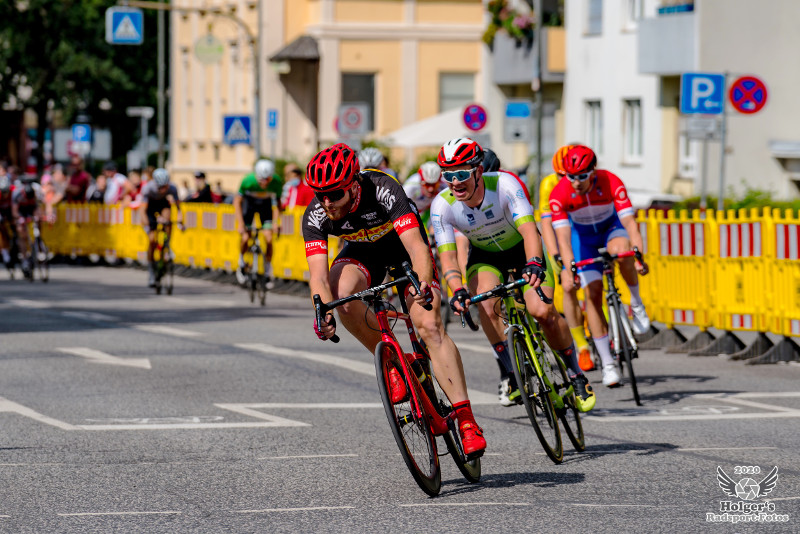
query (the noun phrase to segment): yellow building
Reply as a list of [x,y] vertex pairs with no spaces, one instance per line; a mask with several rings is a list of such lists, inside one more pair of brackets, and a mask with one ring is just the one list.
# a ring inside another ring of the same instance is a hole
[[[242,176],[251,170],[257,155],[250,144],[226,145],[223,129],[223,115],[253,115],[256,107],[254,49],[258,51],[260,115],[258,119],[260,154],[304,162],[322,146],[340,139],[334,126],[341,103],[366,102],[371,110],[367,139],[378,139],[404,126],[473,101],[482,101],[489,82],[483,72],[485,50],[480,38],[485,24],[482,0],[173,0],[173,7],[202,8],[204,12],[174,10],[172,16],[170,103],[171,112],[170,163],[174,179],[180,184],[198,170],[204,170],[212,183],[221,181],[225,190],[234,190]],[[267,129],[268,110],[277,110],[277,128]],[[247,32],[258,37],[252,46]]]

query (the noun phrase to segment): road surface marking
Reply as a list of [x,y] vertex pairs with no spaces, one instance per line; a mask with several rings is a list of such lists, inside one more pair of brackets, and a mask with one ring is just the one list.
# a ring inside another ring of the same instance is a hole
[[27,308],[46,309],[52,307],[51,303],[44,302],[25,299],[20,299],[13,298],[9,299],[6,299],[7,302],[15,306],[20,307]]
[[275,508],[255,510],[237,510],[234,512],[243,514],[252,513],[261,513],[284,512],[314,511],[341,510],[345,510],[354,509],[354,506],[332,506],[328,507],[324,506],[318,507],[310,507],[288,508]]
[[234,346],[245,350],[265,353],[294,358],[301,358],[321,363],[337,366],[358,373],[370,376],[375,378],[376,372],[374,364],[357,361],[345,358],[304,351],[297,350],[260,343],[254,343],[252,344],[237,344]]
[[78,428],[73,425],[48,417],[33,410],[4,398],[5,397],[0,397],[0,412],[5,412],[16,413],[25,417],[28,417],[42,423],[66,430],[75,430]]
[[[236,344],[235,347],[250,351],[260,352],[293,358],[303,358],[312,361],[341,367],[357,373],[363,374],[374,378],[376,374],[375,364],[362,362],[344,358],[305,351],[301,351],[260,343],[254,343],[252,344]],[[480,405],[493,404],[497,403],[497,395],[471,390],[468,391],[472,405]]]
[[119,516],[142,515],[179,515],[183,512],[177,511],[129,511],[125,512],[95,512],[73,513],[59,513],[56,515],[63,517],[99,516]]
[[295,459],[304,459],[327,458],[354,457],[358,457],[358,454],[328,454],[326,455],[309,455],[287,456],[266,457],[258,458],[258,460],[272,460]]
[[746,413],[716,414],[706,415],[673,415],[621,416],[585,416],[582,418],[596,422],[638,422],[685,421],[708,420],[747,419],[778,418],[793,418],[800,417],[800,411],[792,411],[794,412]]
[[221,307],[231,308],[241,306],[237,303],[223,300],[211,299],[192,299],[170,296],[163,299],[166,302],[170,302],[186,304],[196,307],[204,307],[208,308]]
[[180,337],[195,337],[203,335],[198,332],[188,330],[180,329],[162,325],[146,324],[136,324],[131,326],[136,329],[152,333],[170,335]]
[[794,500],[800,500],[800,496],[795,496],[791,497],[771,498],[766,499],[766,500],[773,501]]
[[163,430],[186,429],[214,429],[247,428],[296,427],[312,426],[310,424],[280,417],[249,409],[253,405],[243,404],[214,404],[219,408],[233,411],[261,420],[256,422],[172,422],[137,424],[107,424],[77,425],[77,429],[95,431],[120,430]]
[[694,448],[681,448],[673,449],[680,452],[683,451],[701,451],[724,450],[773,450],[778,448],[776,447],[763,446],[765,447],[716,447]]
[[63,316],[94,321],[100,321],[115,322],[119,318],[108,315],[100,313],[93,312],[71,311],[62,311],[61,313]]
[[82,357],[87,359],[92,363],[132,367],[148,370],[151,369],[151,364],[148,358],[121,358],[94,349],[83,347],[74,347],[70,348],[57,348],[58,351]]
[[569,503],[574,506],[589,507],[600,507],[604,508],[609,507],[641,507],[652,508],[673,507],[678,505],[657,505],[635,504],[602,504],[580,503]]
[[466,349],[475,352],[485,353],[488,354],[495,355],[494,350],[490,347],[482,345],[471,344],[469,343],[458,342],[456,346],[460,349]]
[[432,506],[430,507],[438,506],[442,507],[443,506],[468,507],[475,506],[531,506],[530,503],[495,502],[494,502],[469,502],[465,503],[425,503],[403,504],[398,505],[401,507],[419,507]]

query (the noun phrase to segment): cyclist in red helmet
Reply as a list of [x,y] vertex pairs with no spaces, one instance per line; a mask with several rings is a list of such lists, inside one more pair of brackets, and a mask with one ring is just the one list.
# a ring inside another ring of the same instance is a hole
[[[437,160],[449,189],[437,196],[431,206],[431,217],[444,276],[453,294],[450,304],[455,313],[460,313],[469,306],[469,296],[489,290],[505,279],[510,269],[516,269],[528,281],[524,293],[527,309],[540,324],[551,348],[559,354],[566,364],[578,398],[578,408],[582,411],[591,411],[596,401],[592,388],[579,366],[576,350],[566,322],[551,303],[546,305],[534,291],[539,285],[547,297],[553,298],[555,284],[552,269],[546,262],[543,246],[536,226],[532,207],[519,180],[508,172],[483,173],[484,152],[478,143],[468,138],[458,138],[445,143],[440,150]],[[477,305],[484,332],[494,351],[500,368],[499,402],[506,407],[520,402],[520,394],[513,378],[512,362],[502,320],[495,311],[496,298],[487,300]],[[459,230],[470,240],[471,246],[467,262],[466,277],[469,290],[462,285],[462,273],[456,260],[455,230]]]
[[[552,215],[552,225],[556,234],[564,268],[561,273],[561,283],[567,294],[576,286],[573,274],[567,267],[573,262],[598,256],[598,249],[606,247],[611,254],[617,254],[631,250],[632,245],[643,251],[643,241],[635,219],[635,212],[621,179],[609,171],[596,169],[597,158],[593,150],[583,145],[576,145],[567,152],[563,159],[565,175],[553,189],[549,199]],[[611,353],[608,332],[608,324],[602,311],[603,295],[602,269],[601,265],[592,265],[578,270],[580,282],[586,293],[586,308],[589,328],[602,362],[603,383],[609,388],[620,385],[620,376]],[[630,290],[634,329],[637,334],[644,334],[650,329],[650,322],[640,296],[637,273],[645,276],[648,271],[647,263],[625,257],[620,263],[620,271]]]
[[[356,154],[347,144],[339,143],[320,152],[312,158],[307,167],[306,181],[315,192],[315,200],[308,206],[302,220],[311,294],[319,294],[325,302],[361,291],[380,282],[404,261],[409,261],[420,279],[421,295],[409,285],[399,288],[405,296],[411,318],[429,349],[435,373],[457,412],[465,455],[479,457],[486,446],[481,430],[475,422],[467,394],[466,382],[460,355],[453,341],[444,330],[440,313],[441,300],[439,283],[434,271],[428,240],[415,205],[408,198],[401,185],[386,173],[376,170],[361,171]],[[372,353],[381,338],[376,319],[363,302],[355,301],[338,308],[340,322]],[[329,270],[327,245],[329,235],[336,235],[346,243]],[[334,336],[336,325],[332,313],[326,316],[326,324],[313,326],[320,340]],[[401,398],[404,392],[393,389],[389,392],[392,398]],[[427,312],[422,306],[430,302],[434,308]],[[402,380],[397,380],[397,388],[405,387]]]

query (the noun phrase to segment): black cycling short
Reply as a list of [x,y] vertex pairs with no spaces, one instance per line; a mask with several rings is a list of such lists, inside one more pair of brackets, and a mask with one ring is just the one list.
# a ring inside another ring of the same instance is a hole
[[[523,240],[516,245],[509,250],[489,252],[474,246],[470,248],[467,265],[467,279],[469,280],[480,271],[488,271],[493,273],[502,281],[507,281],[510,269],[516,271],[518,276],[527,261]],[[551,262],[547,262],[546,276],[541,286],[554,288],[555,278]],[[530,286],[525,286],[526,290]]]
[[148,224],[151,231],[155,231],[158,223],[157,218],[165,209],[170,209],[171,206],[169,201],[166,197],[158,200],[152,199],[147,202],[146,213],[148,220]]
[[261,199],[245,196],[244,195],[242,209],[244,222],[247,227],[251,226],[253,222],[255,214],[258,213],[261,223],[262,229],[271,229],[273,224],[272,197]]
[[37,204],[30,205],[18,204],[18,212],[20,217],[28,218],[32,218],[35,214],[38,208]]

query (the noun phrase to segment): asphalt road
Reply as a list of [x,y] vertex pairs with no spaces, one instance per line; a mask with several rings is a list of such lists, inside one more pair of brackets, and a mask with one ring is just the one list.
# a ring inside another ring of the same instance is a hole
[[[265,308],[250,305],[244,292],[236,287],[193,279],[177,279],[174,296],[157,296],[145,287],[146,272],[123,268],[56,267],[48,284],[0,280],[0,532],[21,532],[779,532],[800,532],[800,364],[749,366],[719,358],[643,351],[636,365],[644,407],[634,406],[629,386],[609,391],[600,384],[599,371],[588,374],[598,391],[598,407],[584,419],[588,450],[577,455],[568,446],[564,463],[556,466],[545,456],[521,407],[503,408],[495,400],[498,372],[483,334],[450,328],[463,356],[476,415],[489,443],[480,484],[467,484],[447,456],[442,458],[443,490],[434,500],[420,492],[401,460],[382,409],[370,355],[345,332],[339,345],[319,342],[312,332],[309,299],[271,293]],[[779,479],[770,494],[743,503],[771,503],[766,512],[789,517],[784,523],[708,523],[707,514],[720,514],[721,501],[741,501],[725,495],[716,480],[719,466],[736,482],[751,477],[757,484],[776,466]],[[736,466],[756,466],[759,474],[736,474]]]

